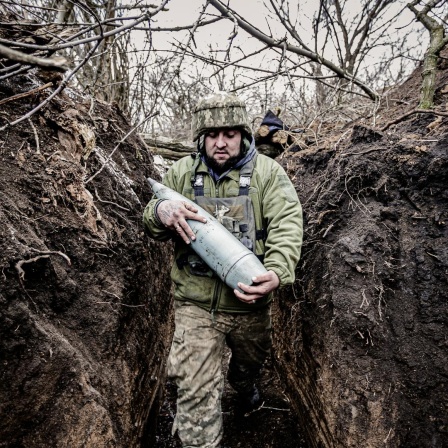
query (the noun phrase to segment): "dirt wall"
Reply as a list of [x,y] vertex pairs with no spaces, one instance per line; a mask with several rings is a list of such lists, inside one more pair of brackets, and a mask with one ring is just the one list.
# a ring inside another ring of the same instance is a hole
[[[0,152],[0,268],[1,272],[0,305],[0,447],[131,447],[150,446],[159,405],[158,401],[164,382],[164,365],[170,308],[168,265],[169,246],[155,243],[143,234],[141,214],[151,194],[144,177],[156,177],[151,156],[141,141],[132,136],[119,143],[131,128],[117,108],[81,97],[73,91],[68,90],[39,113],[2,133]],[[4,106],[0,117],[1,125],[23,115],[43,98],[29,97]],[[0,85],[0,95],[25,92],[34,87],[28,76],[14,85]]]
[[429,447],[446,447],[448,442],[447,346],[448,248],[448,130],[442,126],[435,135],[431,129],[436,117],[428,115],[412,119],[400,128],[383,134],[358,126],[337,144],[304,152],[287,161],[305,210],[305,240],[303,254],[294,288],[283,291],[275,305],[276,351],[279,372],[288,386],[288,392],[311,445],[315,447]]

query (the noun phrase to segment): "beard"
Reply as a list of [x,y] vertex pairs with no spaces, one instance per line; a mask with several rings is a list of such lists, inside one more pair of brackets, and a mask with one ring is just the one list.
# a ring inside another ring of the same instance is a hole
[[210,168],[216,173],[220,175],[232,168],[237,162],[243,158],[241,152],[236,156],[232,157],[223,162],[219,162],[205,154],[204,158],[207,165]]

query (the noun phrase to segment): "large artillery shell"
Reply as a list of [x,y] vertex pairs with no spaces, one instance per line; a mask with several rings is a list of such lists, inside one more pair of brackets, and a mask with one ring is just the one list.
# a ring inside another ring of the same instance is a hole
[[256,255],[245,246],[228,231],[216,218],[192,201],[175,191],[148,177],[148,180],[155,195],[158,199],[179,200],[188,203],[196,207],[198,211],[198,215],[205,217],[208,222],[204,223],[193,220],[186,220],[196,236],[196,240],[191,241],[191,247],[206,264],[231,288],[240,290],[237,285],[240,282],[247,285],[251,285],[253,277],[266,273],[267,271]]

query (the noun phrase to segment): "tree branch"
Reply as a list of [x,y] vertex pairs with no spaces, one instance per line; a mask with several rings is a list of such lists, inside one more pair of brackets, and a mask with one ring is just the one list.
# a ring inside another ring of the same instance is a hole
[[400,122],[412,115],[420,113],[427,114],[431,114],[439,116],[448,117],[448,113],[432,110],[422,109],[418,108],[408,112],[400,116],[396,119],[388,123],[379,130],[384,131],[386,130],[391,126]]
[[67,48],[71,48],[79,45],[104,39],[135,27],[142,22],[153,16],[163,9],[169,0],[164,0],[160,6],[155,11],[147,12],[131,23],[117,28],[102,35],[93,36],[88,38],[82,39],[72,42],[66,42],[68,43],[52,46],[45,46],[33,44],[29,44],[20,42],[15,42],[4,39],[0,39],[0,44],[40,50],[48,50],[55,51]]
[[8,59],[13,61],[18,62],[32,66],[37,66],[56,71],[61,72],[65,72],[68,68],[67,61],[64,57],[46,58],[42,58],[20,52],[12,49],[0,44],[0,55]]
[[328,60],[317,54],[309,50],[286,43],[277,41],[259,30],[238,16],[219,0],[209,0],[212,5],[224,16],[231,19],[234,16],[238,22],[239,26],[251,35],[266,44],[268,44],[272,47],[281,49],[285,46],[288,51],[307,58],[324,66],[335,73],[339,77],[351,81],[361,89],[374,101],[378,100],[379,95],[373,90],[362,82]]
[[12,96],[4,99],[0,101],[0,105],[19,99],[32,95],[38,92],[46,89],[52,86],[54,84],[50,82],[44,85],[38,87],[29,91]]

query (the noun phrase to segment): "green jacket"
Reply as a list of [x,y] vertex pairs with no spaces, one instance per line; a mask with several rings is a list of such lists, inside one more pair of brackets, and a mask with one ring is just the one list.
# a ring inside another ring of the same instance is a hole
[[[250,184],[249,195],[253,205],[257,229],[264,229],[267,235],[266,240],[257,240],[255,254],[265,257],[263,263],[266,269],[274,271],[280,279],[280,287],[293,283],[295,276],[295,269],[300,257],[302,241],[302,209],[294,187],[282,167],[275,161],[263,155],[258,155]],[[192,275],[188,265],[180,268],[175,261],[171,271],[171,277],[175,286],[174,293],[176,300],[189,301],[212,312],[217,311],[233,313],[242,313],[254,311],[267,305],[270,301],[272,295],[258,300],[256,304],[246,304],[238,300],[231,289],[216,276],[206,277]],[[189,199],[194,200],[194,191],[191,184],[191,172],[194,161],[193,156],[187,156],[173,164],[163,179],[163,184],[182,194]],[[215,182],[208,172],[207,166],[201,161],[196,172],[204,175],[204,192],[207,197],[229,197],[238,196],[239,188],[239,170],[232,170],[227,175]],[[152,237],[157,240],[163,241],[175,238],[175,259],[177,260],[188,250],[188,246],[176,235],[160,223],[153,213],[159,199],[154,198],[146,206],[143,217],[144,224]]]

